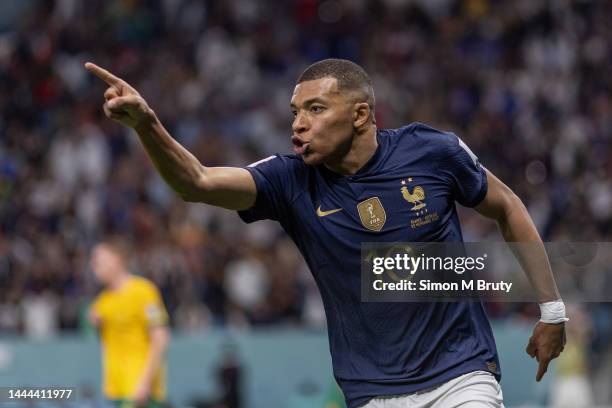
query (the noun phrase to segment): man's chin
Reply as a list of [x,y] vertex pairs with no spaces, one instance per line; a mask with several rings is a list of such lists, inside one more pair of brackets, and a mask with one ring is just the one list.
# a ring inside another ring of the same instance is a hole
[[312,153],[305,153],[307,154],[302,154],[301,156],[305,164],[309,165],[314,166],[318,165],[322,163],[322,160],[320,156],[316,154]]

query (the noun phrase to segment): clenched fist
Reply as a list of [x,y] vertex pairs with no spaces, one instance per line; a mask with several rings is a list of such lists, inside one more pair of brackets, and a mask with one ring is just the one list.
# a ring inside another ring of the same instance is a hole
[[133,128],[153,122],[155,118],[154,112],[136,90],[125,81],[119,78],[108,71],[88,61],[84,67],[89,71],[108,84],[109,88],[105,91],[104,96],[106,101],[103,106],[104,111],[107,117],[127,127]]

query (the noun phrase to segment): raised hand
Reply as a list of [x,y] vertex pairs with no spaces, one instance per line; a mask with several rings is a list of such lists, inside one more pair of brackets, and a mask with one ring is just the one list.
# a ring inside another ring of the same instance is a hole
[[105,102],[103,106],[104,111],[107,117],[127,127],[135,128],[140,125],[150,123],[155,120],[155,114],[145,101],[136,90],[125,81],[119,78],[108,71],[90,62],[86,62],[85,68],[102,80],[109,86],[104,94]]

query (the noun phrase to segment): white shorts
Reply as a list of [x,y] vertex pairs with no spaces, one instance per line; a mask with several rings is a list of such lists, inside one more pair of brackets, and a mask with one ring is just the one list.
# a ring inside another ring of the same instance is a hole
[[374,398],[361,408],[504,408],[502,391],[500,385],[492,374],[485,371],[476,371],[462,375],[435,387],[409,394],[395,396]]

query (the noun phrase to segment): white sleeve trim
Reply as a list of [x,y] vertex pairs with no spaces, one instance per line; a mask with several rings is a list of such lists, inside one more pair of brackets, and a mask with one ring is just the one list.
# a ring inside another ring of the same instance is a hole
[[461,138],[457,137],[458,139],[459,144],[468,154],[476,166],[477,164],[478,166],[478,158],[471,150],[463,141]]
[[268,161],[273,159],[277,157],[276,155],[273,155],[255,162],[248,165],[247,167],[254,167],[260,164]]

